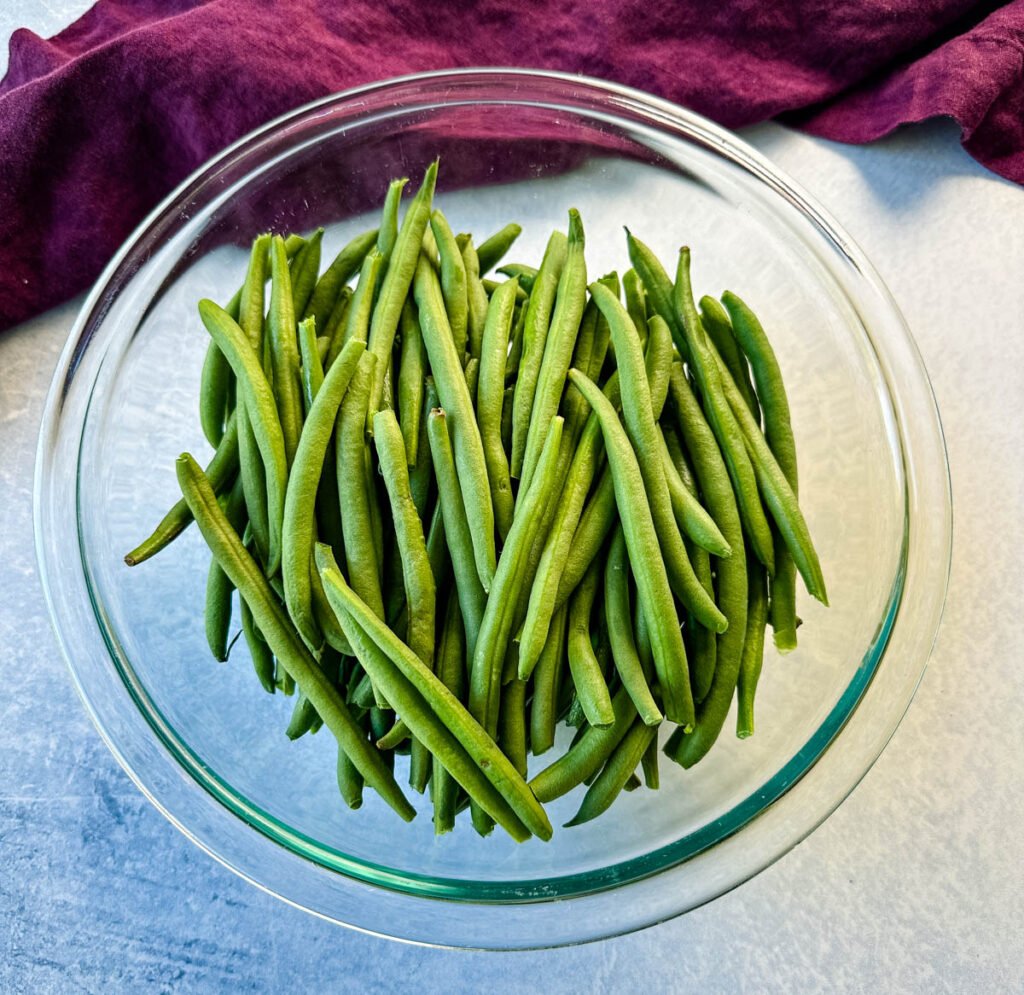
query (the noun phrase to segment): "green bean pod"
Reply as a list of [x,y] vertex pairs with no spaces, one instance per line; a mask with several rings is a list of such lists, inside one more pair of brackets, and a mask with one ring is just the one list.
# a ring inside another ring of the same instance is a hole
[[761,407],[750,376],[750,368],[748,362],[736,340],[731,320],[728,313],[719,301],[706,294],[699,302],[700,317],[703,328],[714,345],[740,391],[753,417],[760,422]]
[[701,548],[721,558],[730,556],[731,549],[714,520],[692,492],[687,489],[670,454],[664,433],[659,429],[657,435],[657,443],[668,487],[673,512],[678,526],[687,537]]
[[296,325],[291,278],[283,240],[280,236],[273,236],[271,243],[271,295],[267,322],[273,377],[273,389],[284,440],[287,465],[291,465],[298,442],[302,424],[302,410]]
[[329,444],[342,402],[364,354],[364,344],[355,339],[346,346],[338,360],[331,368],[314,400],[301,435],[286,490],[282,534],[282,578],[287,608],[296,628],[308,647],[315,651],[321,643],[313,609],[311,583],[312,559],[316,535],[315,502]]
[[366,780],[404,820],[411,820],[415,814],[379,753],[368,743],[333,684],[307,652],[279,606],[260,568],[248,553],[225,517],[208,482],[191,456],[185,454],[177,461],[177,473],[182,492],[210,549],[248,605],[253,621],[287,674],[310,701],[338,742]]
[[746,633],[737,689],[738,706],[737,719],[737,737],[746,738],[754,734],[754,698],[763,663],[764,637],[768,616],[768,590],[766,574],[760,564],[747,562],[750,579]]
[[265,691],[270,694],[274,694],[276,690],[274,677],[275,665],[273,653],[262,636],[257,629],[247,602],[244,598],[240,597],[240,611],[242,631],[249,651],[258,680]]
[[300,369],[302,383],[304,408],[307,414],[312,407],[314,399],[324,380],[324,372],[318,349],[314,318],[309,318],[300,322],[298,326],[298,336],[301,365]]
[[614,721],[611,698],[605,678],[591,642],[590,623],[593,606],[600,584],[601,572],[599,564],[595,560],[569,602],[568,637],[567,647],[569,667],[578,699],[589,724],[596,727],[610,726]]
[[443,300],[457,354],[460,358],[467,352],[469,320],[469,297],[467,273],[465,260],[445,217],[439,210],[434,210],[430,218],[430,227],[435,239],[440,259],[440,280]]
[[568,243],[565,235],[557,231],[551,234],[527,307],[522,334],[521,356],[518,363],[513,412],[513,442],[510,468],[511,476],[517,479],[522,475],[528,435],[531,423],[536,389],[544,354],[549,325],[560,278],[567,256]]
[[415,306],[408,297],[402,309],[401,321],[401,347],[398,380],[398,399],[400,424],[409,466],[413,468],[417,464],[425,381],[427,366],[426,354]]
[[364,257],[376,243],[378,235],[377,228],[358,235],[344,246],[319,278],[302,317],[313,317],[317,328],[323,334],[334,332],[329,321],[347,282],[358,272]]
[[498,273],[509,278],[516,278],[520,285],[527,293],[531,292],[538,273],[537,268],[525,264],[517,263],[510,263],[500,267],[497,271]]
[[560,275],[553,312],[545,340],[543,353],[537,377],[520,475],[521,494],[528,488],[542,448],[550,421],[558,412],[586,301],[585,237],[579,211],[569,209],[569,231],[565,261]]
[[566,658],[566,635],[568,619],[568,606],[562,606],[552,618],[545,643],[532,675],[533,685],[533,698],[530,711],[530,743],[533,755],[541,755],[553,746],[558,714],[558,702]]
[[653,652],[667,718],[685,727],[693,726],[694,708],[689,683],[684,645],[677,622],[674,604],[664,562],[658,552],[658,537],[637,459],[613,406],[596,385],[577,370],[572,370],[569,375],[590,403],[600,421],[613,482],[616,502],[623,525],[632,570],[638,586],[638,594],[650,627]]
[[514,505],[508,463],[502,442],[501,428],[504,394],[505,369],[515,297],[516,280],[512,279],[497,290],[491,298],[486,317],[481,346],[476,405],[477,416],[484,451],[495,521],[500,539],[504,543],[512,524]]
[[311,298],[319,274],[321,254],[321,246],[324,230],[321,226],[307,240],[305,244],[291,260],[290,271],[290,280],[292,291],[292,313],[296,319],[303,314]]
[[649,334],[647,315],[646,293],[640,277],[635,269],[631,268],[623,276],[622,280],[626,309],[640,339],[642,347],[646,347]]
[[408,178],[400,178],[391,181],[386,194],[381,214],[381,222],[376,241],[377,250],[381,255],[386,267],[396,244],[399,226],[398,222],[400,203],[403,191],[408,182]]
[[420,255],[420,246],[429,221],[437,174],[438,163],[436,159],[427,169],[422,183],[405,214],[388,263],[370,325],[368,347],[377,360],[373,376],[368,411],[368,421],[379,408],[384,391],[384,378],[390,365],[392,349],[400,318],[402,307],[410,288]]
[[471,236],[462,247],[462,256],[466,278],[466,284],[468,307],[468,356],[479,360],[481,353],[483,335],[488,307],[488,295],[480,278],[480,264]]
[[227,313],[212,301],[202,300],[199,304],[199,312],[203,323],[230,363],[242,395],[264,465],[267,485],[269,537],[267,571],[272,576],[280,566],[281,534],[288,467],[283,431],[273,393],[260,365],[259,360],[245,333]]
[[[457,597],[449,597],[442,632],[436,655],[438,677],[455,697],[462,701],[465,687],[465,672],[464,668],[465,650],[464,630]],[[431,784],[434,830],[436,835],[441,835],[454,829],[459,787],[438,757],[434,755]]]
[[522,232],[521,225],[514,223],[509,223],[497,232],[485,239],[477,249],[477,253],[479,261],[479,271],[482,275],[490,270],[503,258]]
[[444,308],[437,276],[427,260],[421,257],[416,269],[414,291],[423,337],[440,400],[448,418],[465,510],[470,527],[477,571],[485,591],[489,589],[494,574],[496,559],[493,510],[484,449],[461,363],[455,349]]

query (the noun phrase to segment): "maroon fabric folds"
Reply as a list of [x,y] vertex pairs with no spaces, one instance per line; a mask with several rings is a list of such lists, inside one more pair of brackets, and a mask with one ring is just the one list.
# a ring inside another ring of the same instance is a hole
[[457,0],[337,0],[101,0],[79,21],[49,41],[20,30],[11,39],[9,71],[0,85],[0,330],[84,290],[141,218],[178,182],[220,149],[268,119],[322,95],[392,75],[438,68],[496,65],[557,69],[608,78],[661,95],[734,127],[777,116],[816,134],[853,143],[873,140],[904,123],[947,114],[959,121],[967,151],[997,174],[1024,183],[1024,0],[998,5],[959,0],[680,0],[549,0],[481,0],[473,6]]

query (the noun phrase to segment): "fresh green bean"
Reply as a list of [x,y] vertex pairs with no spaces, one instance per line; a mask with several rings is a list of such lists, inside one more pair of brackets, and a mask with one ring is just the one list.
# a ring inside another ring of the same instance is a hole
[[[230,648],[228,643],[232,610],[232,595],[234,588],[230,580],[217,561],[212,559],[208,573],[205,609],[205,627],[208,644],[215,659],[221,663],[227,660]],[[244,499],[240,481],[236,480],[232,489],[222,501],[226,517],[236,531],[241,531],[245,524],[245,512]]]
[[[518,381],[518,373],[522,352],[525,321],[529,311],[528,306],[521,306],[514,320],[510,337],[511,343],[505,373],[505,382],[507,387],[512,386],[513,392]],[[514,412],[514,405],[509,405],[509,418],[512,419]],[[510,454],[510,460],[512,446],[509,442],[506,447]],[[509,432],[510,438],[512,431],[510,426]]]
[[[480,283],[488,299],[505,281],[500,281],[489,278],[482,278]],[[516,293],[516,301],[518,307],[527,302],[529,296],[526,290],[521,286],[517,286]]]
[[476,249],[470,236],[462,248],[462,257],[465,269],[468,304],[468,350],[470,358],[480,359],[483,334],[488,306],[488,295],[480,278],[480,267]]
[[467,658],[473,660],[487,598],[476,568],[470,527],[461,493],[444,409],[435,409],[428,414],[428,435],[438,490],[438,503],[442,514],[445,534],[455,577],[456,590],[465,627]]
[[477,357],[471,357],[467,362],[464,372],[464,376],[471,401],[475,404],[476,393],[480,362]]
[[511,458],[512,444],[512,422],[514,399],[514,386],[505,387],[503,395],[501,414],[501,441],[507,460]]
[[410,468],[417,463],[426,370],[426,355],[415,306],[408,297],[403,306],[400,322],[401,332],[401,346],[398,384],[399,416],[404,444]]
[[441,403],[449,420],[459,482],[472,537],[476,568],[485,591],[489,589],[494,572],[496,559],[493,510],[483,445],[470,396],[445,313],[437,276],[425,258],[421,258],[416,270],[414,289],[424,341]]
[[588,790],[578,812],[565,826],[576,826],[596,818],[608,808],[628,782],[656,734],[656,730],[637,720],[628,731],[622,741],[615,749],[604,768]]
[[624,534],[621,525],[616,528],[609,551],[604,577],[605,609],[607,627],[615,669],[634,704],[641,719],[646,725],[657,725],[664,719],[649,688],[634,641],[629,592],[629,564]]
[[[329,549],[321,545],[316,554],[327,591],[342,619],[342,624],[365,667],[372,667],[412,732],[423,741],[486,812],[517,838],[523,838],[522,827],[543,839],[551,838],[551,826],[546,814],[520,775],[479,724],[434,673],[357,597],[333,564]],[[368,640],[380,650],[379,656],[364,651]],[[487,781],[496,790],[497,798],[484,788]]]
[[241,392],[264,465],[267,483],[269,536],[267,570],[270,575],[275,574],[280,565],[281,545],[281,531],[288,466],[282,425],[279,420],[273,394],[260,365],[258,358],[245,333],[227,313],[212,301],[202,300],[199,304],[200,318],[230,364]]
[[513,445],[510,473],[517,480],[522,475],[528,435],[532,419],[536,388],[544,355],[549,326],[558,286],[567,257],[568,243],[565,235],[557,231],[550,236],[527,308],[522,335],[521,357],[518,364],[513,414]]
[[343,344],[356,339],[366,343],[369,335],[371,317],[374,308],[375,292],[384,264],[384,258],[375,246],[365,256],[361,265],[359,278],[347,313]]
[[456,350],[460,360],[467,350],[469,319],[469,297],[467,273],[465,260],[445,217],[439,210],[434,210],[430,218],[430,227],[436,241],[440,263],[440,281],[443,300]]
[[528,784],[539,802],[550,802],[562,796],[597,773],[625,736],[638,716],[625,688],[620,687],[613,696],[612,701],[615,722],[610,726],[601,728],[589,726],[583,727],[582,733],[565,754],[534,777]]
[[199,407],[200,423],[204,435],[211,446],[215,448],[219,445],[223,437],[233,379],[231,368],[215,343],[211,342],[207,349],[201,374],[201,383]]
[[313,612],[311,584],[312,558],[316,534],[315,502],[329,444],[340,407],[365,352],[364,344],[355,339],[348,344],[328,373],[313,403],[302,432],[287,485],[283,517],[281,566],[286,605],[292,620],[307,646],[315,652],[320,645],[319,632]]
[[416,449],[417,455],[415,465],[410,468],[410,485],[413,499],[425,527],[432,516],[428,504],[434,479],[432,459],[427,433],[429,412],[439,404],[435,385],[432,377],[428,376],[424,379],[421,411],[418,421],[418,437]]
[[219,507],[215,496],[200,468],[187,453],[177,461],[178,480],[184,496],[210,549],[249,606],[254,622],[286,673],[309,699],[338,742],[366,780],[404,820],[411,820],[415,814],[378,752],[368,743],[333,684],[307,652],[279,606],[260,568],[246,550]]
[[373,313],[369,332],[368,347],[377,360],[372,382],[368,412],[368,419],[379,409],[384,391],[384,377],[390,365],[392,349],[400,318],[401,310],[410,288],[420,255],[420,246],[430,217],[432,200],[436,182],[438,163],[436,159],[427,169],[422,183],[405,214],[387,266]]
[[665,717],[685,727],[694,723],[694,711],[682,637],[677,623],[674,604],[664,562],[658,553],[659,543],[641,472],[628,438],[611,403],[594,383],[578,371],[572,370],[569,375],[583,393],[599,417],[613,482],[616,502],[623,525],[631,567],[638,586],[638,594],[650,627],[652,647],[663,699]]
[[551,419],[558,412],[586,301],[586,265],[584,255],[585,237],[579,212],[572,208],[569,212],[569,233],[565,261],[560,275],[554,307],[546,337],[535,388],[520,476],[521,494],[528,489]]
[[657,447],[660,454],[675,519],[679,527],[689,539],[708,552],[722,558],[730,556],[731,550],[713,519],[695,496],[686,487],[673,461],[666,442],[664,433],[659,428],[656,438]]
[[670,389],[678,418],[678,426],[693,462],[694,470],[708,508],[732,549],[730,557],[717,561],[717,585],[718,603],[729,622],[729,628],[717,638],[715,669],[711,686],[697,710],[697,723],[692,733],[685,735],[678,729],[665,745],[665,753],[688,769],[699,761],[713,745],[725,722],[737,684],[746,630],[748,583],[743,533],[737,502],[724,459],[717,442],[686,379],[681,364],[675,363],[672,370]]
[[498,273],[509,278],[517,278],[519,285],[529,294],[532,290],[538,272],[537,268],[525,264],[517,263],[510,263],[498,268]]
[[[707,694],[712,682],[717,658],[717,635],[705,628],[691,615],[689,620],[690,642],[689,659],[691,670],[691,680],[695,701],[699,704]],[[708,552],[692,543],[688,548],[695,572],[709,595],[714,596],[712,569]]]
[[300,353],[304,408],[308,416],[316,395],[324,380],[324,372],[318,349],[314,318],[300,321],[298,328],[298,336]]
[[713,356],[713,349],[700,322],[694,303],[690,275],[690,255],[688,247],[680,250],[674,299],[689,352],[688,360],[701,392],[709,423],[719,443],[736,492],[741,516],[754,553],[767,568],[770,574],[774,572],[774,556],[772,535],[758,491],[757,480],[735,415],[724,398],[720,372]]
[[321,226],[307,240],[305,244],[291,260],[290,271],[290,278],[292,293],[292,313],[296,319],[303,314],[311,298],[319,274],[321,254],[321,246],[324,230]]
[[258,679],[264,690],[270,694],[274,694],[276,690],[274,676],[275,666],[273,654],[263,637],[258,631],[247,602],[244,598],[240,597],[240,611],[242,630],[253,664]]
[[[583,371],[596,383],[600,383],[604,378],[602,374],[609,352],[610,342],[610,328],[604,315],[599,312],[598,320],[595,328],[590,360],[589,369]],[[620,293],[620,282],[617,272],[613,271],[601,278],[600,283],[605,286],[618,298]]]
[[595,560],[569,602],[568,637],[567,649],[569,666],[577,696],[587,720],[591,726],[602,727],[611,725],[614,720],[609,690],[591,642],[590,621],[595,598],[599,588],[601,575],[600,565]]
[[350,809],[356,810],[362,807],[362,791],[364,781],[363,777],[344,751],[339,747],[337,759],[336,774],[339,791],[344,802]]
[[483,241],[477,249],[477,253],[479,260],[479,270],[481,274],[488,272],[502,259],[520,235],[522,230],[521,225],[514,223],[510,223]]
[[568,619],[568,606],[562,606],[552,617],[545,644],[533,672],[533,697],[530,713],[530,742],[532,751],[536,756],[544,753],[554,745],[560,689],[566,660],[566,635]]
[[[620,387],[627,434],[634,450],[672,590],[706,627],[717,632],[723,632],[728,622],[705,591],[694,573],[675,519],[658,441],[660,437],[652,408],[652,397],[637,333],[624,307],[608,289],[599,284],[592,284],[591,293],[609,322],[620,375]],[[617,502],[623,518],[622,502],[620,498]]]
[[649,332],[647,318],[647,308],[645,288],[636,270],[631,268],[624,274],[622,282],[625,299],[625,306],[631,320],[635,327],[643,348],[646,348]]
[[[465,688],[465,673],[464,669],[465,649],[464,630],[457,597],[449,597],[442,632],[437,651],[437,674],[441,681],[457,699],[462,700]],[[433,818],[435,835],[440,835],[453,830],[459,791],[458,785],[438,757],[434,755],[431,788],[434,814]]]
[[645,786],[652,790],[658,790],[660,785],[658,737],[656,733],[651,739],[641,759],[641,764]]
[[283,238],[274,235],[271,242],[271,293],[268,317],[268,334],[273,376],[273,389],[283,434],[287,466],[291,465],[301,432],[302,418],[298,351],[291,279]]
[[628,253],[634,269],[640,278],[646,293],[647,304],[668,323],[683,360],[689,360],[688,346],[674,298],[674,290],[672,280],[652,250],[632,234],[628,228],[626,229]]
[[382,209],[381,224],[377,234],[376,246],[382,257],[386,266],[389,261],[398,238],[398,222],[400,203],[403,191],[408,182],[408,178],[399,178],[390,182]]
[[329,334],[334,331],[331,325],[331,318],[348,281],[358,272],[363,259],[377,241],[378,229],[373,229],[356,236],[341,249],[335,258],[319,278],[302,317],[313,317],[321,334]]
[[514,302],[516,280],[512,279],[498,289],[491,298],[487,313],[481,348],[476,407],[496,525],[500,539],[504,542],[511,527],[514,507],[508,464],[501,436],[505,369]]
[[293,707],[293,712],[285,733],[288,739],[294,741],[312,730],[314,723],[319,717],[308,698],[300,693]]
[[748,562],[748,571],[750,578],[746,633],[737,689],[738,704],[737,723],[737,737],[746,738],[754,734],[754,699],[763,661],[765,627],[768,619],[768,587],[765,572],[759,563]]
[[648,337],[644,351],[644,366],[651,396],[653,417],[656,422],[660,419],[667,397],[671,365],[674,354],[674,346],[668,324],[659,316],[654,314],[648,323]]
[[754,418],[760,422],[761,408],[750,375],[750,367],[736,340],[729,314],[719,301],[706,294],[699,302],[701,324],[723,360]]
[[811,539],[804,517],[792,489],[759,428],[747,409],[741,395],[718,358],[714,355],[711,360],[718,365],[719,380],[724,398],[736,419],[749,453],[759,487],[782,538],[811,595],[827,606],[828,600],[819,560]]
[[509,759],[519,774],[525,778],[527,770],[526,717],[526,682],[513,678],[504,688],[500,708],[498,736],[498,743],[502,751]]
[[[732,320],[732,328],[740,347],[750,362],[764,414],[764,432],[765,438],[796,498],[798,494],[798,469],[788,401],[777,359],[770,343],[757,317],[734,293],[723,294],[723,302]],[[770,606],[775,646],[784,654],[797,646],[795,590],[796,571],[794,561],[781,536],[775,535],[776,569],[770,583]],[[737,379],[736,384],[742,393],[748,385]]]
[[329,340],[328,350],[323,362],[325,372],[333,364],[345,343],[345,337],[348,315],[353,298],[353,289],[345,285],[340,291],[321,334]]

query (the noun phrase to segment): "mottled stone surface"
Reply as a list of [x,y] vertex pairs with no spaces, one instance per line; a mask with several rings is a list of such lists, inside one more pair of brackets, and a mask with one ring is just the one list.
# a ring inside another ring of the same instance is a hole
[[[844,148],[767,125],[746,136],[820,199],[863,246],[902,306],[929,368],[943,415],[952,466],[956,533],[950,595],[936,651],[913,706],[883,756],[844,805],[804,843],[750,883],[681,919],[623,938],[568,950],[507,955],[434,951],[367,937],[317,920],[261,893],[198,851],[153,809],[116,765],[81,707],[49,626],[36,572],[31,531],[31,481],[36,433],[50,374],[75,312],[69,305],[0,337],[0,832],[0,993],[327,991],[390,992],[412,983],[423,991],[691,991],[1010,991],[1024,984],[1022,865],[1024,858],[1024,640],[1021,617],[1024,491],[1024,334],[1024,192],[985,173],[959,150],[952,129],[937,125],[913,130],[869,149]],[[53,30],[61,25],[39,17],[21,20]]]

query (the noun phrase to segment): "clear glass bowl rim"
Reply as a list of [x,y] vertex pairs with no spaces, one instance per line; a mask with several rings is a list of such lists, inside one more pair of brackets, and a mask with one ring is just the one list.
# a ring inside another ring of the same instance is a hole
[[[521,91],[549,87],[554,98],[587,92],[610,105],[604,112],[613,114],[619,105],[656,127],[667,122],[686,135],[699,139],[750,170],[791,201],[835,241],[890,310],[894,325],[902,329],[903,372],[896,384],[886,363],[882,363],[891,394],[912,391],[901,380],[915,380],[916,400],[925,399],[930,417],[925,425],[899,418],[899,403],[895,404],[904,453],[910,448],[910,431],[916,446],[930,458],[916,461],[927,466],[930,484],[941,492],[938,504],[944,512],[923,537],[930,555],[946,566],[938,585],[932,572],[924,639],[918,638],[919,670],[899,700],[889,704],[885,736],[847,770],[842,791],[833,791],[827,804],[782,846],[763,854],[750,868],[738,866],[735,877],[696,899],[683,895],[664,911],[620,925],[602,926],[565,938],[553,936],[553,942],[576,942],[633,929],[689,909],[745,880],[797,843],[834,809],[866,772],[898,724],[923,673],[944,603],[951,539],[951,515],[948,468],[938,415],[924,367],[894,302],[869,262],[833,220],[793,183],[737,138],[696,114],[631,88],[575,75],[495,68],[458,70],[410,75],[375,83],[324,98],[294,110],[246,136],[209,161],[168,196],[134,232],[103,273],[83,307],[59,361],[43,417],[36,471],[36,534],[40,570],[53,621],[80,694],[105,741],[129,775],[165,816],[203,849],[253,883],[321,916],[374,932],[391,933],[337,911],[330,898],[338,892],[313,879],[297,888],[274,883],[289,880],[288,872],[265,875],[266,859],[308,863],[264,835],[256,846],[250,835],[257,832],[233,814],[228,822],[206,813],[224,832],[216,835],[197,829],[181,811],[204,803],[194,797],[184,806],[176,793],[154,783],[151,770],[141,769],[130,756],[130,743],[120,741],[99,712],[96,690],[68,650],[84,635],[70,641],[61,602],[68,596],[49,581],[56,561],[45,537],[52,509],[52,457],[63,411],[63,400],[94,330],[103,320],[97,311],[116,275],[157,221],[176,209],[192,190],[228,162],[250,154],[295,126],[330,108],[421,88],[435,95],[435,103],[442,103],[445,86],[476,82],[493,88],[497,102],[531,103]],[[581,902],[645,887],[741,835],[773,809],[792,804],[801,782],[831,755],[846,726],[863,709],[856,709],[828,732],[828,744],[818,752],[809,769],[798,772],[796,782],[783,785],[768,804],[745,813],[732,826],[681,858],[615,877],[601,888],[585,890],[557,903]],[[465,946],[544,946],[543,931],[532,926],[512,942],[483,942],[467,927]],[[454,936],[408,935],[397,937],[421,942],[464,945],[456,925]],[[346,885],[389,902],[389,890],[345,877]],[[535,910],[552,907],[553,894],[513,906],[541,918]],[[460,899],[454,907],[479,912],[496,906]],[[222,804],[194,781],[186,787],[225,811]],[[888,644],[902,619],[894,614]],[[881,361],[886,353],[868,332]],[[402,899],[424,904],[424,897],[404,895]],[[908,487],[917,484],[907,465]],[[318,871],[340,877],[339,873],[321,867]],[[869,689],[858,688],[857,699]]]

